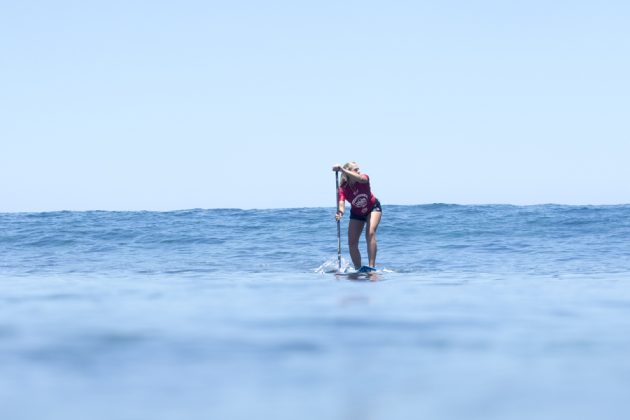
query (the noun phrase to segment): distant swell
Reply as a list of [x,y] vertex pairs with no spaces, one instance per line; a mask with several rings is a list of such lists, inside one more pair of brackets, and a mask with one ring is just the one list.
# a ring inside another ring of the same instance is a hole
[[[252,210],[224,209],[204,210],[200,209],[172,212],[64,212],[0,214],[0,276],[73,273],[138,275],[161,274],[202,275],[213,272],[329,272],[337,260],[337,237],[332,208],[311,208],[306,209]],[[529,206],[492,205],[474,206],[433,204],[413,206],[383,206],[383,217],[378,233],[379,251],[377,265],[399,272],[434,273],[514,273],[542,275],[570,273],[581,274],[630,273],[630,253],[626,244],[630,234],[630,206],[571,206],[551,205]],[[346,235],[347,219],[342,222],[342,255],[346,265],[349,260]],[[365,259],[365,243],[362,237],[360,245]]]

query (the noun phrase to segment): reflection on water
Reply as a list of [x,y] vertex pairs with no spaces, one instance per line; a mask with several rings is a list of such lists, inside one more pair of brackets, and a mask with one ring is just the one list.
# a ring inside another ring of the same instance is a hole
[[423,413],[423,418],[456,419],[529,419],[533,418],[622,419],[630,412],[626,391],[630,385],[630,336],[630,295],[624,278],[470,277],[458,280],[449,276],[377,273],[377,279],[366,276],[359,282],[314,273],[289,276],[268,275],[226,276],[209,280],[168,277],[148,279],[45,278],[4,280],[0,324],[0,395],[4,396],[0,414],[6,419],[58,418],[66,420],[146,418],[161,419],[252,418],[406,419]]

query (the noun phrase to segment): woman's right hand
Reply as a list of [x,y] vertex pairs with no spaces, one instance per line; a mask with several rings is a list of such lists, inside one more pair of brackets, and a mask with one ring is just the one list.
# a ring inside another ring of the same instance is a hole
[[341,211],[337,211],[336,215],[335,217],[336,221],[340,221],[341,220],[343,216],[343,212]]

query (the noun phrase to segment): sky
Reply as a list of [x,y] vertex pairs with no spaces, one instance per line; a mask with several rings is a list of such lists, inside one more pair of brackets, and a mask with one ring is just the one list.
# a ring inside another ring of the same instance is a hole
[[493,1],[486,0],[402,1],[289,0],[285,1],[27,0],[16,2],[0,1],[0,212],[75,210],[170,210],[196,208],[261,208],[334,207],[335,178],[332,165],[354,160],[370,177],[373,191],[384,205],[442,203],[473,204],[630,204],[630,2],[565,0]]

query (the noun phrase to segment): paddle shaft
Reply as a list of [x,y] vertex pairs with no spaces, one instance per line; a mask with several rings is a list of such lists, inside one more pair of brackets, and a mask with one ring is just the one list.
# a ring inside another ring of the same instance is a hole
[[[340,225],[340,221],[338,218],[337,223],[337,231],[338,253],[338,271],[342,270],[341,269],[341,246]],[[335,170],[336,186],[336,203],[337,213],[340,209],[339,208],[339,172]]]

